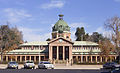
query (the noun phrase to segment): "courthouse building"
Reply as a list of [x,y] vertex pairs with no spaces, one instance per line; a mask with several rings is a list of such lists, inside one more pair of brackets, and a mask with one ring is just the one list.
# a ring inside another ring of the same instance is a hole
[[63,63],[68,61],[69,63],[77,61],[77,62],[82,63],[98,63],[105,62],[110,60],[111,57],[113,61],[116,57],[117,56],[113,53],[108,56],[110,57],[105,57],[100,55],[101,50],[100,49],[99,47],[98,49],[98,44],[90,41],[72,41],[71,35],[70,28],[67,23],[63,20],[63,15],[59,15],[59,19],[52,28],[52,34],[51,32],[52,37],[50,41],[44,41],[40,42],[42,41],[29,42],[21,44],[19,48],[11,51],[7,53],[4,55],[4,59],[2,60],[7,61],[14,61],[23,62],[27,60],[33,60],[35,62],[44,61],[48,61],[53,62],[53,61],[57,63],[63,62]]

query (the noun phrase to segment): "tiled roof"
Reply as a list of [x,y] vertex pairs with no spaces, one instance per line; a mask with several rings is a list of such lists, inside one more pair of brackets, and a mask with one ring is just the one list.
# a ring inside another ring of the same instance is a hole
[[[88,45],[89,46],[95,46],[99,44],[89,41],[74,41],[73,44],[74,42],[73,46],[83,46],[81,45],[86,46]],[[48,41],[41,41],[37,42],[39,41],[33,41],[35,42],[30,42],[21,44],[20,46],[35,45],[44,45],[42,46],[47,45],[48,45]]]
[[74,46],[80,46],[84,45],[82,46],[89,45],[94,46],[99,44],[89,41],[74,41],[73,47]]
[[33,45],[48,45],[48,41],[38,41],[40,42],[35,41],[34,42],[30,42],[21,44],[20,46]]

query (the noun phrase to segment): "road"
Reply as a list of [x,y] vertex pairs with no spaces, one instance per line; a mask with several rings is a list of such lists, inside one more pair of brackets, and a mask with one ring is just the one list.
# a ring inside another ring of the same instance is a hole
[[52,69],[54,70],[48,69],[33,69],[35,70],[29,69],[17,69],[19,70],[15,69],[2,69],[1,68],[0,73],[100,73],[102,71],[98,70],[86,70],[74,69],[70,70],[72,69]]

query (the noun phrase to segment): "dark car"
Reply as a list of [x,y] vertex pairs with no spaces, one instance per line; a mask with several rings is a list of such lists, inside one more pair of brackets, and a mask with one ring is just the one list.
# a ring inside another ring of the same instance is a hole
[[113,69],[119,67],[120,67],[120,65],[114,62],[107,62],[109,63],[105,63],[103,66],[104,69]]
[[9,62],[8,65],[7,69],[8,67],[10,70],[10,68],[14,69],[18,69],[18,63],[14,61],[13,62]]
[[110,72],[112,73],[120,73],[120,68],[115,68],[115,69]]

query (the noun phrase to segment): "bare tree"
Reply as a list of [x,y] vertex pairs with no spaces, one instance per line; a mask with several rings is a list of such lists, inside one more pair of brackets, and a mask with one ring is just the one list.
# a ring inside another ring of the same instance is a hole
[[[115,47],[116,51],[119,56],[120,57],[120,48],[119,45],[120,45],[120,18],[118,16],[115,16],[109,19],[107,19],[107,21],[105,22],[105,29],[107,29],[111,31],[111,34],[112,36],[111,36],[111,41],[114,43],[114,47]],[[119,61],[120,62],[120,60]],[[120,59],[120,58],[119,59]]]

